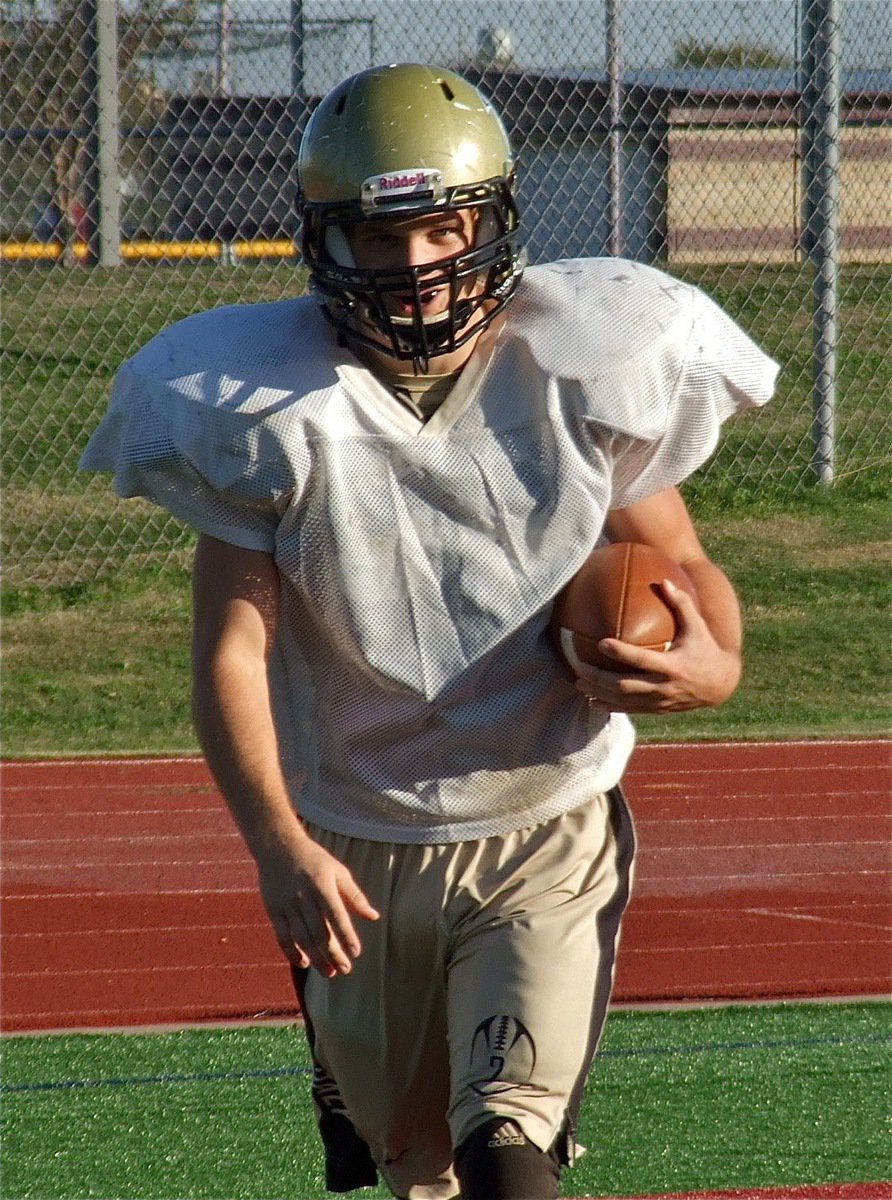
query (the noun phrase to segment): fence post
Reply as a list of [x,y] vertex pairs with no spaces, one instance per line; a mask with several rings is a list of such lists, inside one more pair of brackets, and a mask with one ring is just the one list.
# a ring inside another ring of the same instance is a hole
[[835,462],[836,373],[839,238],[838,234],[839,180],[840,41],[838,0],[802,0],[801,39],[803,125],[803,149],[804,247],[813,268],[813,373],[812,470],[821,484],[833,482]]
[[623,254],[624,246],[622,226],[622,169],[623,135],[622,123],[623,111],[621,75],[621,41],[619,7],[621,0],[606,0],[605,21],[607,79],[608,84],[610,188],[610,217],[609,246],[611,256],[618,257]]
[[292,191],[292,221],[294,241],[300,247],[300,232],[296,216],[296,202],[298,186],[297,165],[302,134],[308,112],[305,75],[305,51],[306,33],[302,0],[290,0],[289,24],[290,76],[291,93],[288,106],[291,124],[289,139],[293,165],[291,185]]
[[83,5],[87,92],[85,117],[87,126],[86,161],[84,184],[89,243],[89,262],[106,267],[121,265],[120,242],[120,203],[117,48],[117,8],[115,0],[88,0]]

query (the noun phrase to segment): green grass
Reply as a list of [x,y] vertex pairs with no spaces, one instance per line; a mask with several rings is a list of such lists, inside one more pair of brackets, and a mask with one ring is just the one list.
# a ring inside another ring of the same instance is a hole
[[[638,1194],[687,1190],[875,1180],[888,1176],[886,1086],[892,1066],[889,1006],[867,1003],[710,1009],[673,1013],[617,1012],[611,1016],[583,1107],[579,1138],[590,1150],[563,1179],[566,1195]],[[308,1061],[303,1035],[292,1028],[247,1028],[148,1035],[81,1035],[6,1039],[3,1084],[4,1177],[2,1195],[8,1200],[255,1198],[322,1198],[321,1156],[310,1114]],[[362,1193],[372,1198],[389,1194],[381,1188]]]
[[6,662],[2,704],[6,719],[4,749],[6,756],[135,751],[165,753],[196,750],[189,711],[189,644],[191,616],[189,576],[183,568],[130,574],[62,588],[8,589],[5,599],[4,637]]

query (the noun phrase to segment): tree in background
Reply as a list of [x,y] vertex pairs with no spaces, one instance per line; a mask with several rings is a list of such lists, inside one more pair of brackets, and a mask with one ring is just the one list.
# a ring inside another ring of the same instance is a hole
[[692,41],[678,42],[674,47],[673,62],[677,68],[694,68],[751,70],[758,69],[789,69],[794,65],[792,59],[770,48],[746,43],[733,43],[725,45],[708,45]]

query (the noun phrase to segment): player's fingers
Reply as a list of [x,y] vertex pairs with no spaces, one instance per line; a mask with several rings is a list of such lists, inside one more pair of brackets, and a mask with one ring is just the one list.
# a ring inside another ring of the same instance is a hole
[[378,920],[381,914],[376,910],[356,883],[351,879],[340,889],[346,907],[355,914],[369,920]]
[[[597,647],[602,654],[632,671],[649,673],[656,676],[670,673],[665,651],[649,649],[615,639],[608,638],[600,640]],[[609,672],[613,675],[621,672]]]
[[295,905],[286,913],[291,938],[308,956],[312,966],[328,977],[337,973],[346,974],[351,970],[352,960],[361,952],[361,945],[341,896],[342,879],[336,873],[320,887],[295,897]]
[[679,619],[679,623],[683,628],[702,620],[697,604],[693,597],[670,580],[666,579],[662,581],[661,587],[666,600]]
[[294,924],[295,940],[306,952],[310,965],[326,977],[348,973],[351,968],[351,958],[322,911],[317,908],[311,915],[302,910],[296,914]]
[[325,900],[299,891],[293,898],[293,903],[267,909],[279,946],[287,960],[299,968],[313,967],[327,977],[350,970],[350,957],[333,934],[326,916],[327,905]]
[[310,965],[310,958],[299,942],[294,937],[289,921],[284,914],[269,914],[273,931],[280,949],[287,960],[300,969],[304,969]]
[[[342,897],[343,892],[331,900],[325,915],[327,924],[333,944],[336,944],[341,953],[337,961],[338,969],[343,970],[345,966],[349,970],[352,960],[361,953],[362,945],[348,910],[347,903]],[[357,887],[359,895],[368,907],[369,912],[375,912]]]
[[663,674],[659,675],[640,673],[635,675],[621,678],[617,683],[617,691],[620,696],[625,698],[650,696],[664,691],[667,685],[667,676]]

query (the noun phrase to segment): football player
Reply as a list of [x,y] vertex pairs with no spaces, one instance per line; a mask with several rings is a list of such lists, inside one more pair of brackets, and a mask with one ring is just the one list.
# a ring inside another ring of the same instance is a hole
[[[577,1155],[576,1114],[607,1011],[621,920],[631,887],[635,837],[619,784],[634,743],[629,713],[670,712],[723,702],[740,678],[740,617],[732,585],[706,556],[676,486],[711,454],[726,416],[769,399],[777,368],[703,293],[652,268],[610,258],[524,266],[511,146],[492,104],[456,73],[420,64],[397,64],[355,74],[324,98],[307,125],[298,158],[303,252],[311,290],[297,299],[204,312],[163,332],[119,371],[108,415],[90,442],[83,465],[114,471],[119,493],[151,497],[200,531],[194,566],[194,717],[205,755],[257,865],[261,896],[297,987],[315,1062],[313,1089],[331,1191],[348,1191],[384,1179],[395,1196],[438,1200],[546,1200],[557,1195],[561,1169]],[[666,654],[608,641],[620,670],[573,677],[547,635],[553,598],[604,539],[652,543],[686,567],[697,594],[671,593],[681,633]]]

